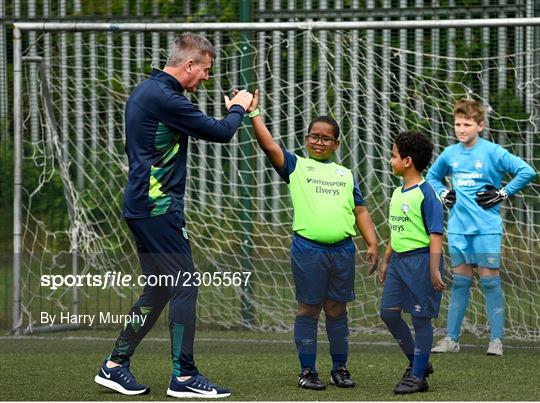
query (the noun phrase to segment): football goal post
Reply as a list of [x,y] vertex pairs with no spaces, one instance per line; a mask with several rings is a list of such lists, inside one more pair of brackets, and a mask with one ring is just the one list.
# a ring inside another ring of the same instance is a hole
[[[260,89],[262,115],[275,139],[288,149],[301,155],[309,121],[319,115],[331,115],[340,125],[343,135],[337,156],[340,163],[350,168],[357,178],[376,227],[382,251],[389,234],[387,215],[392,189],[400,183],[392,175],[389,163],[393,135],[405,129],[425,132],[434,142],[436,155],[453,142],[452,105],[460,97],[474,97],[482,102],[487,112],[485,138],[498,142],[540,171],[540,18],[408,21],[278,22],[176,24],[152,23],[55,23],[17,22],[14,29],[13,124],[14,195],[12,331],[17,334],[54,328],[41,319],[41,312],[84,314],[101,312],[127,313],[141,289],[136,283],[98,286],[90,280],[97,276],[140,273],[135,245],[122,217],[122,197],[127,178],[127,161],[124,151],[124,105],[132,89],[155,68],[163,68],[168,47],[177,32],[202,32],[218,50],[209,80],[188,98],[202,110],[220,119],[225,113],[223,97],[235,88]],[[289,259],[292,212],[287,188],[258,147],[247,118],[229,145],[190,139],[185,213],[195,262],[201,274],[198,307],[199,325],[223,328],[245,328],[260,331],[279,331],[291,329],[296,309]],[[506,325],[508,338],[536,340],[540,335],[540,184],[538,180],[503,205],[504,233],[501,275],[507,304]],[[356,237],[359,253],[356,276],[356,300],[348,307],[352,332],[384,332],[378,313],[381,288],[374,276],[368,277],[366,264],[359,258],[366,250],[361,237]],[[464,329],[479,336],[487,330],[482,293],[475,285]],[[449,293],[445,294],[437,326],[444,327]]]

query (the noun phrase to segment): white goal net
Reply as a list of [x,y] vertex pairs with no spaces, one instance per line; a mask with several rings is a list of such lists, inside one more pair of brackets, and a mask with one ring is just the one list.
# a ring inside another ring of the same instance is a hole
[[[451,109],[456,99],[467,95],[481,100],[489,113],[485,135],[523,158],[536,169],[540,169],[540,138],[539,131],[540,49],[532,46],[532,27],[505,28],[503,45],[499,31],[479,28],[449,29],[256,32],[245,45],[237,32],[205,32],[218,50],[210,80],[189,98],[210,115],[220,117],[225,113],[222,95],[250,80],[248,89],[259,88],[262,94],[261,109],[272,135],[291,151],[303,153],[302,142],[310,119],[325,113],[336,118],[344,134],[337,159],[352,170],[358,180],[377,229],[381,250],[388,237],[387,210],[391,191],[398,183],[388,164],[393,136],[405,128],[426,132],[435,143],[437,155],[454,140]],[[173,33],[40,32],[23,38],[23,189],[22,286],[20,330],[40,328],[40,312],[77,311],[81,313],[112,312],[126,314],[141,288],[135,287],[44,287],[39,283],[43,275],[93,274],[111,271],[140,274],[134,243],[122,217],[122,193],[128,176],[123,144],[123,109],[131,89],[149,75],[152,64],[162,68]],[[294,288],[289,263],[292,210],[287,189],[256,145],[246,120],[231,144],[219,145],[192,140],[189,148],[186,214],[195,262],[201,272],[252,272],[248,284],[200,286],[197,318],[200,325],[272,331],[291,329],[295,314]],[[540,185],[538,180],[507,202],[502,209],[505,226],[501,272],[507,305],[507,337],[538,340],[540,325]],[[378,314],[381,289],[374,276],[368,277],[366,264],[359,258],[356,277],[356,299],[349,307],[351,330],[375,332],[384,330]],[[478,335],[487,331],[482,292],[474,286],[464,329]],[[437,326],[444,327],[449,293],[445,294]],[[356,237],[360,257],[366,249],[361,237]],[[254,69],[243,67],[249,58]]]

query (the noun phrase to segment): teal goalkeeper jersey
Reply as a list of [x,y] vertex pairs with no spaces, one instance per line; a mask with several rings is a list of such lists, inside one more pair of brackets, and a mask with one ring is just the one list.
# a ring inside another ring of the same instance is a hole
[[394,190],[390,203],[389,216],[389,221],[391,233],[391,245],[393,250],[398,253],[406,252],[425,247],[429,247],[430,241],[429,235],[433,233],[443,234],[443,230],[444,216],[442,204],[431,185],[423,179],[421,182],[411,187],[406,189],[399,187]]
[[445,177],[450,176],[453,188],[456,193],[456,203],[449,213],[448,226],[448,233],[469,235],[490,234],[502,234],[502,221],[499,204],[488,209],[484,209],[476,203],[476,193],[485,190],[486,185],[491,185],[499,189],[506,173],[511,173],[514,177],[505,187],[508,196],[514,195],[536,176],[535,170],[520,158],[512,154],[500,146],[480,137],[476,144],[469,148],[460,143],[455,144],[446,148],[429,170],[426,178],[433,186],[439,195],[446,189]]

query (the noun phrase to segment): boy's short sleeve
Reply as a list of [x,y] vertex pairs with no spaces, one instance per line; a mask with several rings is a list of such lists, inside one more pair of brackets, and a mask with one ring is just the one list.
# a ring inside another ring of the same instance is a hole
[[360,189],[357,181],[356,178],[353,178],[354,185],[353,192],[354,202],[355,206],[365,206],[364,196],[363,195]]
[[284,155],[284,166],[280,169],[275,168],[280,177],[288,184],[290,183],[290,174],[295,170],[298,157],[283,147],[281,147]]
[[435,233],[443,235],[444,231],[444,213],[442,204],[429,182],[425,182],[419,186],[424,196],[421,206],[423,220],[426,231],[429,234]]

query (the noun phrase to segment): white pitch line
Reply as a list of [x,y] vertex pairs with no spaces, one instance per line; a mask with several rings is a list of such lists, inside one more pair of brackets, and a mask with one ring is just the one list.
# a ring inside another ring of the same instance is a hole
[[[49,337],[32,336],[0,336],[0,340],[48,340],[63,341],[67,340],[82,341],[105,341],[114,342],[117,338],[106,337],[84,336]],[[294,344],[293,340],[285,340],[279,339],[275,340],[267,339],[237,339],[227,338],[223,339],[219,338],[196,338],[195,342],[217,342],[221,343],[225,342],[234,343],[254,343],[277,344]],[[395,346],[395,342],[383,341],[350,341],[349,345],[382,346]],[[525,350],[530,349],[540,349],[540,345],[523,346],[504,344],[504,348],[517,349],[521,349]],[[156,342],[170,342],[170,338],[164,338],[152,337],[150,338],[145,338],[144,340]],[[469,348],[484,347],[484,344],[465,344],[461,343],[461,346]],[[320,340],[318,344],[328,344],[328,340]]]

